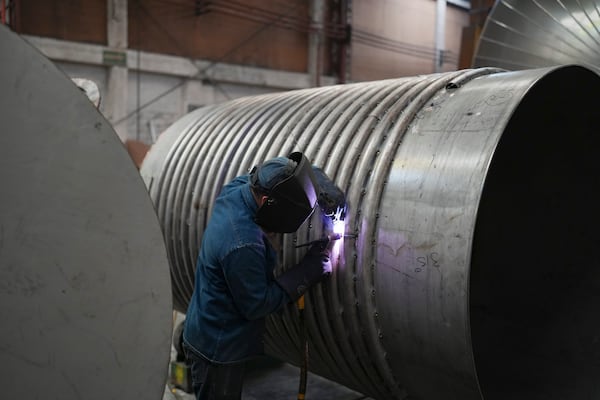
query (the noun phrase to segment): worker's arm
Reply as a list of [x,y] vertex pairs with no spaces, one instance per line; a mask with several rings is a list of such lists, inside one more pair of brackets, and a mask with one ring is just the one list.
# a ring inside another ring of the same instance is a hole
[[249,320],[261,318],[277,310],[290,301],[286,293],[270,276],[266,268],[267,264],[264,247],[259,245],[247,245],[234,250],[227,255],[222,263],[225,279],[232,295],[236,306],[241,313]]
[[277,310],[287,303],[297,300],[309,288],[331,273],[331,264],[329,258],[329,249],[322,242],[311,247],[300,262],[279,276],[276,281],[270,278],[265,266],[264,248],[257,246],[245,246],[230,253],[223,262],[223,267],[227,284],[232,294],[236,306],[245,317],[250,320],[261,318]]

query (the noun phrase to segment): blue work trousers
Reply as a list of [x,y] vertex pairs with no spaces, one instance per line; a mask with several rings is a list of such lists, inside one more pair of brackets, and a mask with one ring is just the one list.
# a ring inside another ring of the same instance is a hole
[[184,346],[187,361],[191,368],[192,387],[197,400],[241,400],[245,363],[225,364],[227,365],[212,363],[191,351],[188,346]]

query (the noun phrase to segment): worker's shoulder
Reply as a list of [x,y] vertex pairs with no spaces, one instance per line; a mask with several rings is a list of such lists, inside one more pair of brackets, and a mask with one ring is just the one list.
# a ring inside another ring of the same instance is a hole
[[266,247],[262,232],[258,226],[252,221],[242,219],[237,220],[230,220],[218,226],[212,233],[211,237],[211,241],[217,252],[224,258],[234,254],[238,257],[243,257],[242,254],[258,253],[263,254]]
[[223,187],[221,191],[221,195],[229,193],[231,191],[239,190],[242,187],[247,186],[250,180],[250,176],[248,175],[240,175],[235,178],[228,183],[224,186]]
[[219,198],[215,206],[209,222],[210,229],[212,234],[218,234],[222,240],[229,241],[238,241],[254,243],[258,243],[262,242],[262,232],[260,228],[254,220],[255,210],[250,207],[244,199],[242,195],[238,193],[230,193]]

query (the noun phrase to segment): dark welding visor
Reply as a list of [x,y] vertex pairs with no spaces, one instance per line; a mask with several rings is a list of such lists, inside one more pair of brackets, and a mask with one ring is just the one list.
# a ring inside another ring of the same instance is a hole
[[[317,202],[318,192],[317,182],[308,159],[301,152],[294,152],[287,157],[297,163],[293,173],[276,184],[269,190],[260,189],[269,196],[257,212],[254,220],[265,230],[269,232],[291,233],[296,231],[312,213]],[[257,182],[257,173],[253,172],[251,179],[252,185],[260,187],[260,182]]]

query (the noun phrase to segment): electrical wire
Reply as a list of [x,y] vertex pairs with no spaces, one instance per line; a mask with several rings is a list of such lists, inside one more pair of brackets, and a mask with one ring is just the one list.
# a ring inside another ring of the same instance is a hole
[[[167,6],[171,14],[183,17],[197,17],[199,13],[215,12],[243,19],[262,24],[260,28],[207,66],[201,69],[196,66],[197,72],[193,75],[182,79],[179,83],[145,103],[140,105],[136,109],[114,123],[119,124],[157,101],[173,92],[190,80],[200,78],[206,79],[210,82],[228,99],[230,98],[220,85],[207,76],[206,72],[224,60],[252,40],[266,29],[274,26],[280,28],[303,33],[313,32],[317,27],[313,25],[308,17],[299,17],[294,13],[302,3],[298,3],[285,14],[231,0],[223,1],[214,0],[189,2],[181,2],[174,0],[152,1]],[[352,29],[351,34],[345,24],[335,23],[327,23],[321,29],[325,36],[335,40],[353,41],[372,47],[392,52],[430,60],[435,58],[436,50],[430,47],[412,44],[377,35],[362,29]],[[177,39],[172,36],[141,3],[137,0],[140,8],[175,46],[184,54],[186,53]],[[458,56],[451,51],[443,50],[442,55],[443,62],[458,63]],[[195,59],[187,57],[194,66]]]
[[[181,79],[183,80],[172,87],[161,93],[152,99],[146,102],[114,123],[116,125],[130,118],[137,113],[171,93],[178,89],[191,79],[204,78],[206,79],[205,73],[208,71],[251,41],[266,29],[271,27],[276,21],[271,21],[270,23],[264,24],[258,29],[250,35],[245,38],[216,60],[211,62],[209,65],[201,69],[196,67],[197,71],[194,75]],[[289,11],[295,11],[299,4]],[[148,12],[142,5],[141,7],[147,14]],[[141,0],[137,0],[138,4]],[[190,60],[194,63],[193,59]]]
[[[283,17],[282,15],[272,11],[234,1],[207,1],[204,3],[206,12],[215,12],[256,22],[263,23],[271,18],[279,17],[275,26],[303,33],[309,33],[317,29],[308,18],[293,17],[287,16]],[[394,40],[388,37],[379,36],[362,29],[355,29],[352,33],[352,39],[359,43],[397,53],[428,59],[434,59],[436,52],[435,48],[410,44],[405,42]],[[337,23],[327,23],[322,29],[325,36],[335,40],[347,39],[348,33],[345,25]],[[451,63],[458,62],[458,56],[450,51],[443,51],[443,61]]]
[[[435,49],[425,46],[416,45],[390,39],[386,37],[376,35],[363,30],[357,29],[353,31],[353,41],[382,49],[404,54],[422,58],[431,59],[435,57]],[[444,62],[457,62],[458,58],[452,51],[443,51]]]
[[[308,18],[284,16],[275,12],[254,6],[250,6],[233,0],[227,1],[203,1],[206,12],[215,12],[256,22],[263,23],[273,18],[278,18],[275,26],[303,33],[309,33],[316,29]],[[415,45],[385,37],[376,35],[363,29],[354,29],[351,36],[356,42],[393,52],[429,59],[435,58],[436,50],[430,47]],[[347,39],[347,30],[345,24],[333,23],[327,23],[322,29],[326,36],[335,40]],[[458,56],[452,52],[445,50],[443,54],[443,62],[458,62]]]
[[321,27],[317,27],[308,17],[300,17],[277,13],[270,10],[234,1],[206,1],[206,10],[221,13],[257,22],[265,22],[276,17],[276,26],[286,29],[292,30],[303,33],[310,33],[320,28],[326,36],[330,38],[340,40],[346,38],[346,28],[345,24],[328,23]]
[[[155,26],[159,27],[164,34],[178,49],[181,54],[185,54],[187,51],[182,47],[177,39],[167,31],[145,7],[141,5],[140,0],[135,1],[139,6],[142,11],[146,14],[149,19],[151,19]],[[230,100],[231,98],[228,93],[224,90],[220,84],[210,78],[211,77],[204,76],[203,78],[210,82],[218,90],[222,93],[227,100]],[[194,59],[191,57],[187,57],[190,62],[194,65]]]

